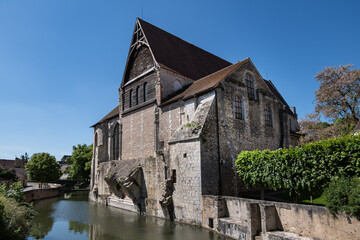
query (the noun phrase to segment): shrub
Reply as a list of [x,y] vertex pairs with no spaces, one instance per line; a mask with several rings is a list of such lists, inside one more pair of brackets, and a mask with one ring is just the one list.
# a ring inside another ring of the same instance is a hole
[[16,201],[20,203],[24,202],[25,198],[23,191],[24,189],[20,181],[16,183],[14,183],[8,188],[4,185],[0,186],[0,194],[1,194],[8,198],[12,198],[16,200]]
[[289,190],[290,194],[293,193],[299,197],[303,191],[321,191],[328,186],[329,182],[342,176],[360,176],[360,136],[349,135],[349,136],[320,141],[313,143],[306,144],[301,147],[286,149],[280,149],[273,151],[268,150],[260,151],[244,151],[239,154],[236,162],[237,172],[241,180],[249,187],[259,184],[275,190],[280,189]]
[[352,178],[347,178],[343,177],[338,179],[331,182],[327,188],[324,193],[325,200],[327,201],[327,207],[331,212],[335,213],[340,211],[344,211],[345,213],[354,215],[355,216],[360,217],[360,179],[356,177]]
[[0,239],[8,240],[25,239],[30,229],[30,224],[33,217],[35,213],[33,209],[23,204],[19,203],[14,199],[10,198],[6,198],[5,196],[1,195],[0,196]]

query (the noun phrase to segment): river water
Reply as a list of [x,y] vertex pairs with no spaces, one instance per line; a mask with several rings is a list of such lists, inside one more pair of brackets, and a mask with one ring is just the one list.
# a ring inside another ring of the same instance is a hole
[[228,239],[213,232],[197,227],[185,224],[177,223],[154,217],[146,216],[131,212],[89,202],[86,194],[72,194],[61,197],[43,200],[37,203],[35,207],[39,214],[35,217],[30,235],[27,239],[30,240],[36,239],[57,240],[68,240],[72,239],[77,240],[87,239],[96,240],[168,240],[203,240],[207,239],[216,240],[223,240]]

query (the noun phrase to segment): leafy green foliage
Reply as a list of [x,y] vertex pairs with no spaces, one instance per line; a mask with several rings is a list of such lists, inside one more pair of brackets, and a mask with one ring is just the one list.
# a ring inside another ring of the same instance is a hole
[[328,186],[329,182],[342,176],[360,176],[360,136],[352,135],[340,138],[335,138],[328,140],[323,140],[318,142],[306,144],[301,147],[286,149],[280,149],[273,151],[268,150],[260,151],[245,151],[240,153],[236,161],[237,170],[238,174],[244,183],[249,187],[260,184],[275,190],[278,189],[286,189],[290,192],[300,196],[303,191],[320,191]]
[[21,239],[25,239],[30,229],[30,224],[35,214],[35,212],[32,207],[24,203],[24,199],[23,188],[20,182],[12,184],[8,189],[4,184],[0,188],[0,239],[13,240]]
[[14,183],[7,188],[5,184],[4,183],[1,187],[0,185],[0,194],[8,198],[12,198],[16,200],[16,201],[20,203],[24,202],[25,198],[23,191],[24,189],[21,183],[22,182],[17,182],[15,183]]
[[73,146],[73,152],[71,157],[67,159],[67,161],[70,165],[70,167],[68,171],[70,175],[69,177],[72,179],[81,180],[89,180],[90,178],[91,165],[92,155],[92,150],[93,146],[92,144],[88,146],[85,144],[78,144],[77,146]]
[[16,174],[14,170],[3,170],[0,166],[0,180],[11,180],[16,181],[17,179],[17,178]]
[[331,182],[327,188],[324,193],[325,199],[327,203],[327,208],[332,212],[336,212],[343,211],[347,213],[355,216],[360,217],[360,179],[356,177],[351,178],[342,177]]
[[32,155],[32,156],[30,160],[26,165],[26,169],[30,179],[33,180],[41,182],[52,182],[58,180],[61,175],[60,166],[56,161],[55,157],[50,155],[49,153],[39,153]]

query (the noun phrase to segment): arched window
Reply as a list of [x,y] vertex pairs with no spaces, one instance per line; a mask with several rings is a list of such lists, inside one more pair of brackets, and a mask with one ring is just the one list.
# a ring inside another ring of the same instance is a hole
[[129,108],[133,107],[132,106],[133,96],[133,90],[130,90],[129,95]]
[[255,92],[254,81],[251,75],[250,74],[246,74],[245,81],[247,89],[247,91],[249,99],[255,99]]
[[136,90],[137,93],[136,98],[136,104],[137,106],[140,102],[140,94],[141,96],[140,86],[138,86]]
[[145,82],[143,87],[143,91],[144,93],[143,94],[144,102],[146,102],[148,98],[148,87],[146,82]]
[[112,137],[112,141],[113,159],[115,160],[119,159],[120,141],[119,137],[120,135],[120,127],[118,123],[117,123],[114,129],[113,135]]

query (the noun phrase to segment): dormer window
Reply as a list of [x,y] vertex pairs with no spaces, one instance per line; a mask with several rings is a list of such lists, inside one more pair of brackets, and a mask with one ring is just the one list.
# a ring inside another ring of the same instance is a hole
[[245,82],[247,89],[248,96],[251,100],[255,99],[255,92],[254,81],[251,75],[250,74],[246,74],[245,78]]

